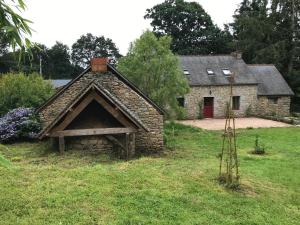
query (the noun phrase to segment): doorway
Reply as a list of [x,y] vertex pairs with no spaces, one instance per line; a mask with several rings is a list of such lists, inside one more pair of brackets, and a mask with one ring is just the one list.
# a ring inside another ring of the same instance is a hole
[[214,97],[204,97],[204,103],[203,112],[204,118],[213,118],[214,110]]

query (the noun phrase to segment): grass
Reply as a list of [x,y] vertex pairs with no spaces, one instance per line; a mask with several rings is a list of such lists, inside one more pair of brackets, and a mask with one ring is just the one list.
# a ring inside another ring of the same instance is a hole
[[[300,224],[300,196],[299,192],[300,182],[300,128],[281,128],[238,130],[238,144],[242,184],[243,190],[238,192],[228,190],[219,185],[216,179],[218,172],[218,160],[215,156],[220,152],[221,138],[221,132],[210,132],[186,126],[168,124],[165,129],[169,144],[172,148],[159,155],[143,157],[127,161],[112,159],[105,155],[74,151],[69,151],[63,156],[58,155],[55,151],[47,150],[43,143],[22,143],[4,146],[0,151],[5,158],[13,162],[10,169],[0,166],[0,224],[141,224],[260,224]],[[252,154],[256,134],[260,136],[260,141],[265,145],[266,155],[262,156]]]

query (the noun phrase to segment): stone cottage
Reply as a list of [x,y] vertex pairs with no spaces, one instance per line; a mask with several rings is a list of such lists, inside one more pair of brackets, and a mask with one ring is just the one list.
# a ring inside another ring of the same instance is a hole
[[58,91],[37,110],[40,116],[42,122],[43,128],[39,135],[39,139],[52,138],[58,139],[60,152],[64,152],[65,148],[70,149],[86,149],[104,151],[117,151],[128,156],[135,154],[135,150],[140,151],[155,152],[163,149],[163,111],[134,85],[116,70],[112,65],[108,64],[106,58],[96,58],[91,61],[91,66],[87,68],[84,72],[69,82]]
[[290,100],[293,92],[274,65],[248,65],[244,62],[239,53],[235,53],[230,55],[186,56],[179,56],[179,60],[181,64],[184,73],[190,85],[190,92],[184,96],[178,99],[180,105],[187,109],[187,115],[189,119],[196,119],[201,117],[208,118],[221,118],[225,117],[226,109],[229,100],[230,86],[230,76],[234,74],[232,107],[236,116],[241,117],[252,115],[264,116],[269,115],[288,116],[290,112]]

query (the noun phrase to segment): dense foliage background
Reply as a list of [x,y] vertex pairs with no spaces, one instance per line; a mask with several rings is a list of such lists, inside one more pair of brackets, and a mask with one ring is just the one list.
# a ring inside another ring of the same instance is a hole
[[20,107],[32,107],[34,108],[40,105],[53,94],[54,90],[50,82],[44,80],[41,76],[37,74],[33,74],[25,75],[22,73],[14,74],[16,73],[8,73],[0,76],[0,116],[6,113],[10,110]]
[[[152,27],[152,31],[157,37],[168,36],[172,38],[170,48],[174,54],[226,54],[237,50],[242,52],[245,63],[275,64],[296,94],[293,103],[293,109],[300,111],[300,0],[242,0],[233,15],[234,19],[233,23],[224,25],[223,29],[214,24],[210,16],[199,3],[182,0],[167,0],[146,10],[144,18],[150,20]],[[113,40],[103,36],[95,36],[89,33],[80,36],[71,48],[62,43],[58,42],[50,48],[40,43],[31,44],[29,40],[27,46],[24,39],[20,40],[15,32],[10,33],[9,27],[19,27],[20,33],[24,32],[30,34],[30,28],[23,18],[17,21],[17,24],[9,23],[6,19],[1,17],[0,36],[0,74],[13,71],[26,73],[40,72],[44,78],[58,79],[71,78],[75,76],[87,66],[91,57],[110,57],[117,61],[121,56],[118,49]],[[18,39],[22,50],[25,46],[29,52],[19,64],[19,55],[11,52],[13,45],[18,45]],[[1,3],[1,16],[11,12],[5,11],[5,5]],[[19,1],[21,10],[25,7],[23,1]],[[22,29],[22,26],[29,29]]]
[[202,7],[198,2],[187,2],[183,0],[166,0],[166,1],[153,7],[153,8],[147,10],[145,17],[145,19],[150,19],[153,32],[158,36],[163,36],[167,35],[172,37],[172,41],[171,48],[174,53],[185,55],[212,54],[220,54],[229,53],[234,50],[231,46],[232,36],[227,29],[221,30],[218,26],[214,24],[210,16]]

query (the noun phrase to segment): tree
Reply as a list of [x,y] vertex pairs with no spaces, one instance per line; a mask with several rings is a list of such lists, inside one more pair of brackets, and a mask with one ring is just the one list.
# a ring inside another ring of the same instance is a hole
[[31,35],[31,29],[29,26],[30,21],[24,18],[19,14],[15,12],[15,10],[22,11],[26,10],[26,6],[23,0],[10,0],[8,4],[6,0],[0,0],[0,31],[4,34],[8,44],[15,50],[16,47],[19,47],[21,49],[20,54],[26,49],[30,48],[31,44],[30,40],[26,37]]
[[[68,46],[60,42],[56,42],[50,49],[44,45],[39,43],[35,43],[30,49],[30,55],[26,52],[20,64],[16,56],[13,52],[9,52],[0,57],[0,73],[6,73],[11,71],[18,72],[22,72],[26,74],[34,73],[38,73],[42,72],[42,76],[47,79],[69,79],[73,77],[73,74],[78,74],[81,69],[72,64],[70,58],[70,51]],[[39,64],[41,59],[41,65]]]
[[284,72],[288,75],[291,75],[296,66],[299,70],[300,68],[300,8],[300,0],[273,0],[271,6],[271,12],[270,17],[272,21],[276,25],[274,28],[274,42],[277,43],[283,42],[284,47],[286,52]]
[[56,44],[46,51],[46,55],[44,60],[46,61],[46,64],[44,68],[44,74],[43,72],[44,77],[50,78],[52,79],[71,78],[74,71],[74,67],[71,63],[70,58],[70,51],[68,46],[60,42],[56,42]]
[[[17,72],[22,72],[26,74],[29,74],[34,72],[38,73],[40,68],[40,57],[44,58],[44,59],[48,58],[46,56],[48,49],[45,45],[38,43],[34,43],[29,47],[27,52],[23,53],[21,62],[18,58],[17,55],[21,54],[19,49],[18,51],[12,52],[8,52],[1,57],[0,60],[0,72],[3,73],[12,72],[10,71]],[[46,64],[46,61],[43,61],[42,67],[44,68]]]
[[172,38],[165,36],[158,38],[150,31],[146,31],[141,37],[131,44],[128,54],[120,59],[118,65],[118,69],[128,77],[132,81],[144,92],[167,112],[168,112],[169,116],[173,116],[175,112],[179,112],[180,109],[178,105],[176,97],[186,94],[188,90],[188,85],[181,69],[180,68],[178,58],[170,51],[171,39]]
[[[272,40],[271,39],[272,30],[273,26],[270,21],[268,17],[268,11],[267,7],[268,1],[266,0],[243,0],[239,7],[236,11],[234,17],[234,21],[231,25],[233,29],[233,33],[234,37],[237,41],[237,50],[243,51],[243,56],[244,60],[248,63],[253,63],[258,61],[256,58],[259,51],[264,49],[270,45]],[[268,60],[274,61],[276,56],[274,53],[272,58]]]
[[268,0],[243,0],[236,12],[234,16],[235,19],[233,24],[231,24],[234,33],[234,37],[237,41],[238,49],[242,51],[244,60],[248,63],[274,63],[284,75],[287,76],[295,69],[294,64],[297,58],[297,43],[299,43],[299,32],[296,31],[300,29],[300,0],[291,0],[287,1],[283,0],[273,0],[271,3],[271,8],[267,8],[269,4]]
[[[300,95],[300,21],[300,0],[273,0],[270,2],[267,0],[243,0],[236,12],[234,16],[234,23],[231,25],[238,49],[243,52],[243,59],[248,63],[268,63],[275,64],[293,89],[296,94]],[[292,102],[299,104],[299,98],[298,102],[294,101]]]
[[82,35],[72,46],[72,54],[71,54],[73,62],[77,65],[81,67],[87,67],[90,63],[91,58],[98,57],[109,57],[114,60],[118,59],[121,56],[118,49],[115,44],[112,40],[103,36],[94,36],[90,33],[85,34],[87,35]]
[[150,9],[147,9],[145,17],[147,19],[151,19],[151,24],[153,28],[153,32],[158,36],[168,35],[172,37],[172,43],[171,48],[174,53],[185,55],[188,54],[200,54],[223,53],[230,53],[232,50],[228,44],[232,39],[230,32],[222,31],[215,25],[213,23],[210,16],[205,11],[200,4],[193,2],[186,2],[183,0],[167,0],[164,2],[157,5]]

